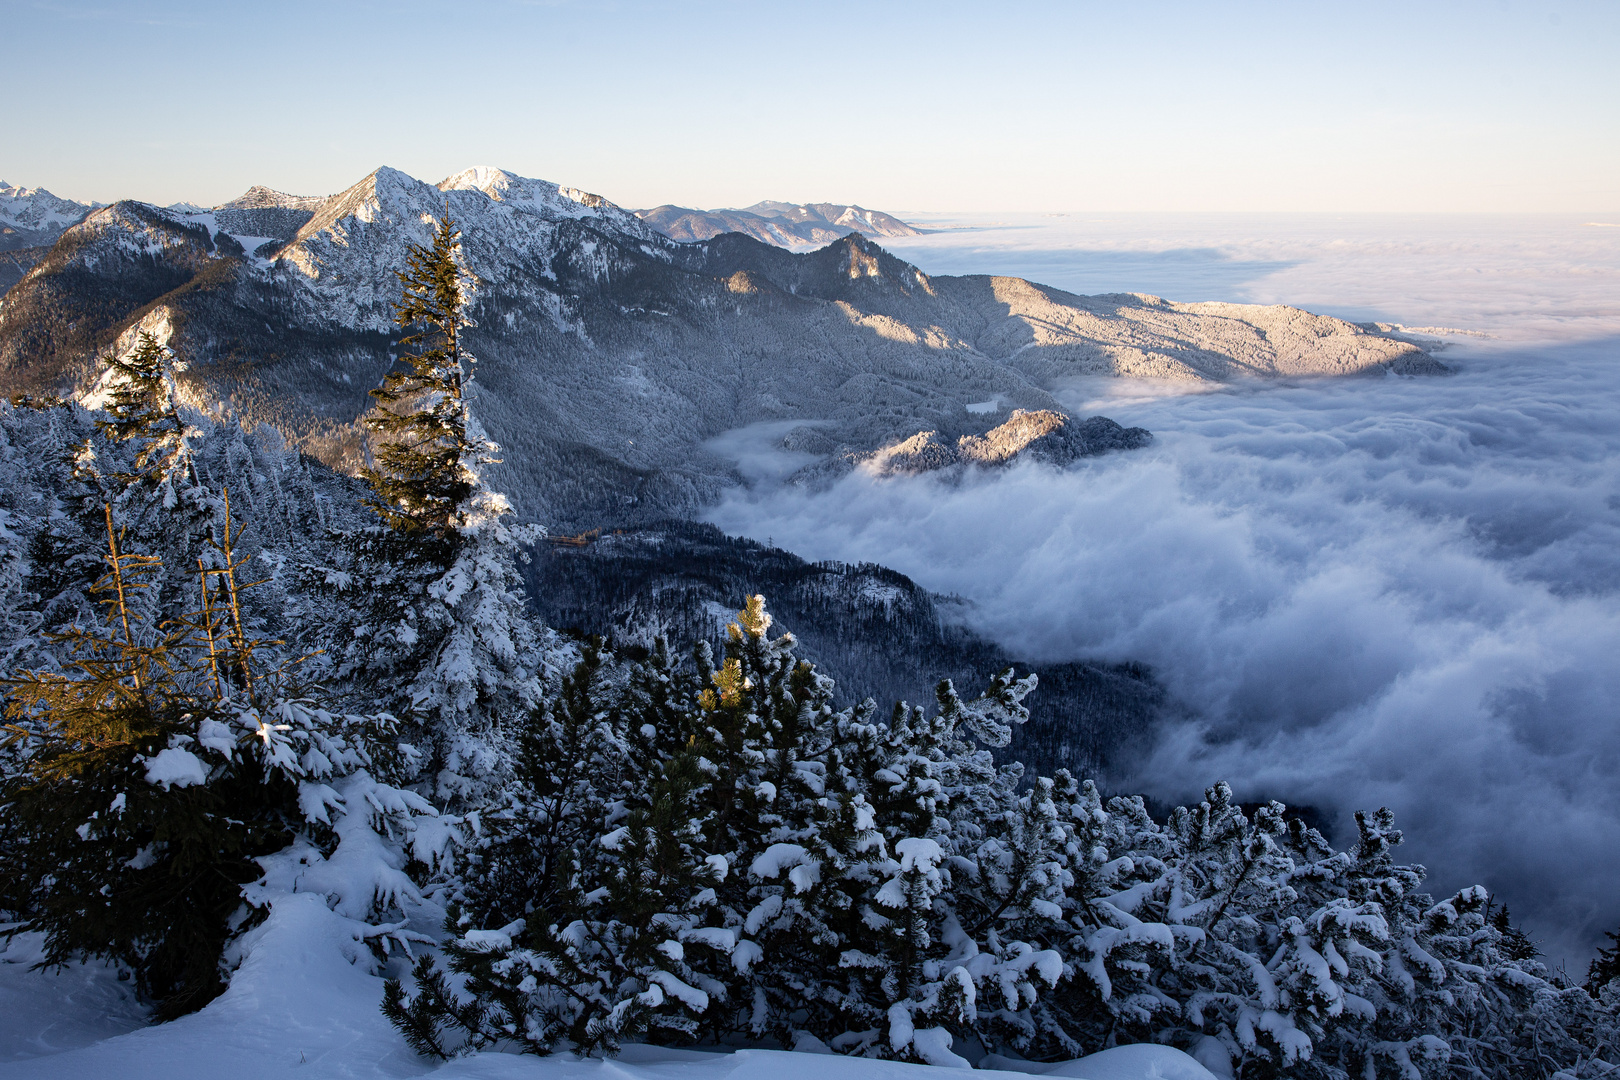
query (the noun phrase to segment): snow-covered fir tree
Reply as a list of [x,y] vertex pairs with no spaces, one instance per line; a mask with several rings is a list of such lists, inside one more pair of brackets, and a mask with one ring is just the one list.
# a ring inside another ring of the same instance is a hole
[[982,1052],[1061,1061],[1124,1042],[1170,1043],[1229,1077],[1601,1076],[1613,1067],[1616,985],[1596,996],[1557,984],[1535,960],[1515,956],[1478,888],[1436,900],[1420,892],[1424,871],[1393,861],[1400,838],[1387,811],[1361,816],[1356,846],[1339,852],[1277,802],[1246,815],[1223,784],[1159,822],[1138,798],[1105,799],[1093,784],[995,766],[988,749],[1004,744],[1034,683],[1005,673],[971,702],[942,684],[934,711],[901,706],[882,724],[872,703],[835,712],[827,680],[793,657],[791,637],[772,637],[762,600],[754,598],[732,626],[726,658],[716,666],[703,646],[682,666],[662,646],[644,658],[589,654],[557,704],[534,713],[514,798],[468,862],[442,958],[423,957],[409,982],[391,983],[385,1009],[417,1048],[436,1055],[489,1047],[610,1052],[621,1040],[749,1042],[959,1066]]
[[0,559],[11,601],[4,629],[6,738],[0,761],[0,902],[18,931],[41,930],[50,963],[96,955],[124,964],[161,1018],[198,1008],[224,986],[231,942],[263,915],[271,896],[302,890],[325,895],[352,919],[356,940],[407,941],[400,904],[417,893],[403,867],[434,865],[454,842],[460,825],[393,781],[405,778],[392,717],[339,709],[300,665],[299,631],[312,604],[289,592],[289,555],[320,550],[328,518],[362,513],[343,481],[317,473],[279,442],[210,424],[110,427],[76,405],[0,406],[0,461],[5,471]]
[[437,225],[431,245],[411,245],[396,312],[403,363],[374,393],[380,405],[366,421],[376,434],[375,464],[363,473],[374,493],[368,502],[384,525],[353,529],[335,559],[303,566],[308,587],[350,607],[324,643],[333,658],[336,675],[403,718],[422,742],[434,797],[461,806],[473,805],[489,795],[512,767],[501,718],[521,715],[536,706],[546,671],[547,638],[525,614],[518,564],[526,546],[544,534],[535,526],[516,525],[506,499],[487,485],[483,472],[497,450],[471,412],[473,359],[461,343],[469,278],[459,262],[460,234],[448,215]]

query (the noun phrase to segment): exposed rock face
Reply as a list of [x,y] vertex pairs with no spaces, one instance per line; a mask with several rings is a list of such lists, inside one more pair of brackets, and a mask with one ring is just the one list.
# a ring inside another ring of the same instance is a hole
[[799,480],[816,484],[839,476],[861,467],[877,475],[915,474],[969,466],[1002,467],[1022,458],[1064,467],[1081,458],[1119,450],[1137,449],[1150,443],[1153,435],[1144,428],[1125,428],[1106,417],[1095,416],[1081,422],[1053,410],[1014,410],[1005,422],[981,435],[963,435],[952,444],[942,439],[937,431],[925,431],[871,453],[847,450],[829,462],[802,470]]
[[[343,469],[363,456],[356,422],[392,361],[393,313],[408,244],[425,242],[447,203],[463,234],[463,261],[474,281],[467,342],[477,359],[476,408],[505,458],[491,475],[523,514],[569,531],[691,513],[743,477],[709,445],[718,435],[760,423],[804,425],[801,453],[872,452],[928,430],[957,455],[963,436],[982,437],[998,420],[968,405],[1060,413],[1047,385],[1068,376],[1107,374],[1195,379],[1439,370],[1418,345],[1295,309],[1181,304],[1135,295],[1080,297],[1008,277],[931,277],[857,234],[800,254],[730,232],[698,243],[675,243],[629,212],[586,192],[479,167],[432,186],[387,168],[322,201],[258,190],[215,210],[179,213],[128,201],[97,211],[72,228],[0,300],[0,393],[72,393],[92,386],[94,357],[139,326],[160,334],[186,361],[177,381],[189,405],[280,429],[295,446]],[[971,453],[998,455],[999,440]]]

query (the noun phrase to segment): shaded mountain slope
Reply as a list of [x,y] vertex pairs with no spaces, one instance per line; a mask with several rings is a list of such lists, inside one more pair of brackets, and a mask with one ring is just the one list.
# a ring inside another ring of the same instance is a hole
[[932,705],[936,683],[950,677],[963,692],[978,693],[990,676],[1010,665],[1039,674],[1041,688],[1028,700],[1032,715],[1005,754],[1044,774],[1062,766],[1093,775],[1150,741],[1162,701],[1162,690],[1141,666],[1078,662],[1029,667],[950,618],[961,603],[932,595],[899,573],[872,564],[810,563],[782,550],[725,535],[711,526],[689,522],[661,522],[573,544],[547,543],[526,569],[534,604],[547,624],[611,638],[620,644],[648,644],[659,635],[678,648],[702,639],[719,644],[725,627],[750,594],[764,593],[777,626],[796,635],[800,654],[836,680],[838,697],[845,704],[870,696],[884,708],[901,699]]

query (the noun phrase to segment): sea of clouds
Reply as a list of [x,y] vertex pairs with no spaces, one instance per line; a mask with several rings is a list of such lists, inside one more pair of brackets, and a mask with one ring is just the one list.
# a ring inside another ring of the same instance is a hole
[[890,243],[929,273],[1007,272],[1081,292],[1144,291],[1176,298],[1287,303],[1353,318],[1444,328],[1450,377],[1297,381],[1222,386],[1090,380],[1053,388],[1076,416],[1102,414],[1156,433],[1150,449],[1091,460],[1067,472],[1031,464],[950,483],[931,477],[878,479],[858,472],[821,494],[778,486],[769,467],[710,515],[719,526],[819,559],[869,560],[892,566],[931,589],[965,596],[975,627],[1033,662],[1087,657],[1150,663],[1174,702],[1151,755],[1111,782],[1167,800],[1195,799],[1212,780],[1228,778],[1243,796],[1312,804],[1332,816],[1340,844],[1353,836],[1354,809],[1391,805],[1407,833],[1406,858],[1431,865],[1435,892],[1482,881],[1509,903],[1555,961],[1568,958],[1576,974],[1604,930],[1620,927],[1620,325],[1620,230],[1564,218],[1027,217]]

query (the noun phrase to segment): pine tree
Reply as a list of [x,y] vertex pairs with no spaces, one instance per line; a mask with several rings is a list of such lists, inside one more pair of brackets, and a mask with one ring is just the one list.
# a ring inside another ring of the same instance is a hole
[[231,914],[241,905],[240,887],[261,873],[253,859],[286,843],[277,824],[250,808],[294,797],[256,769],[234,784],[220,783],[224,752],[235,740],[216,705],[193,692],[186,649],[189,627],[147,625],[133,600],[162,570],[158,558],[129,552],[106,506],[107,572],[95,588],[107,612],[101,627],[74,627],[55,638],[67,647],[68,672],[26,671],[6,680],[7,734],[25,750],[26,771],[10,779],[3,792],[4,811],[18,823],[15,907],[33,916],[26,925],[45,931],[46,962],[58,964],[84,953],[114,958],[135,970],[139,991],[159,1003],[158,1015],[165,1018],[198,1008],[222,989],[219,966]]
[[52,668],[23,670],[5,679],[6,736],[16,764],[0,782],[1,905],[19,917],[17,929],[43,932],[48,966],[91,954],[125,964],[161,1020],[199,1008],[223,989],[225,946],[257,917],[247,894],[273,857],[301,838],[300,852],[274,875],[299,890],[324,892],[340,914],[354,920],[357,939],[409,941],[401,922],[377,927],[373,918],[415,897],[415,886],[400,870],[407,857],[430,867],[454,839],[455,826],[417,828],[434,813],[426,801],[371,776],[392,735],[391,719],[332,715],[307,698],[265,659],[280,645],[257,638],[247,618],[240,536],[226,503],[225,525],[214,538],[214,563],[200,562],[193,583],[201,605],[179,617],[162,618],[150,601],[164,569],[160,557],[131,550],[128,528],[116,528],[111,503],[103,505],[106,572],[93,590],[105,612],[97,624],[46,635],[58,655]]
[[1610,940],[1610,947],[1597,949],[1596,955],[1589,963],[1586,985],[1587,990],[1595,996],[1613,980],[1620,977],[1620,932],[1606,932],[1605,936]]
[[1492,903],[1488,919],[1490,924],[1500,936],[1499,946],[1504,956],[1513,961],[1528,961],[1536,959],[1541,955],[1534,942],[1524,930],[1513,922],[1510,912],[1506,904],[1496,905]]
[[341,676],[406,720],[412,745],[421,745],[433,794],[442,804],[464,810],[489,797],[512,766],[511,742],[500,727],[534,708],[547,667],[541,634],[525,611],[517,563],[544,530],[511,524],[508,501],[484,483],[480,470],[495,449],[470,411],[471,359],[461,339],[467,326],[459,234],[447,211],[429,246],[411,246],[395,319],[404,331],[405,369],[391,373],[374,393],[380,407],[366,422],[381,437],[375,450],[376,466],[364,472],[375,496],[368,502],[387,528],[351,532],[345,564],[307,568],[326,582],[344,581],[355,610],[326,641]]
[[[454,546],[464,504],[474,487],[473,463],[484,446],[469,429],[465,395],[466,367],[472,361],[463,348],[460,334],[469,324],[464,311],[463,271],[457,262],[461,235],[446,210],[429,246],[412,244],[407,251],[407,269],[397,274],[404,291],[395,311],[396,323],[408,333],[399,340],[405,369],[388,373],[382,386],[371,391],[380,408],[365,420],[369,428],[383,437],[375,451],[376,465],[363,473],[377,496],[370,504],[392,529]],[[439,553],[447,563],[453,551]]]
[[705,643],[680,667],[661,646],[635,661],[593,654],[525,741],[523,794],[461,883],[466,905],[450,926],[444,961],[422,960],[411,992],[394,983],[385,1009],[416,1047],[440,1055],[517,1041],[530,1051],[611,1053],[622,1041],[752,1043],[962,1067],[967,1048],[1055,1062],[1131,1041],[1175,1045],[1244,1080],[1435,1080],[1448,1075],[1545,1080],[1607,1076],[1620,1048],[1620,990],[1561,988],[1535,959],[1521,959],[1477,886],[1438,900],[1421,892],[1424,869],[1395,862],[1401,836],[1389,811],[1357,815],[1357,843],[1341,852],[1275,801],[1246,814],[1226,783],[1156,821],[1140,797],[1109,799],[1065,773],[1026,781],[1019,765],[996,766],[990,750],[1006,744],[1034,682],[1005,671],[975,700],[942,683],[934,712],[899,704],[885,725],[871,702],[834,713],[830,682],[794,657],[791,635],[774,636],[762,600],[755,596],[729,627],[726,654],[717,664]]
[[126,482],[151,476],[173,464],[182,451],[183,428],[174,408],[168,382],[166,368],[171,359],[170,352],[149,333],[142,331],[133,352],[126,356],[110,353],[103,362],[109,387],[105,408],[111,418],[97,423],[98,429],[111,440],[140,440],[135,473],[119,477]]

